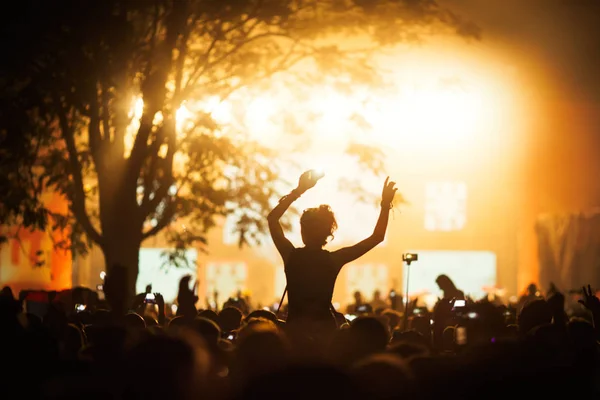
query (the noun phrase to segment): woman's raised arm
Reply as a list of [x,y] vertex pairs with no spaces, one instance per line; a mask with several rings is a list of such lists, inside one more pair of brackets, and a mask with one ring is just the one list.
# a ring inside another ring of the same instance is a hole
[[294,201],[298,199],[305,191],[315,186],[317,181],[323,176],[318,174],[314,171],[307,171],[301,175],[298,186],[289,194],[283,197],[276,206],[269,214],[267,218],[270,233],[274,243],[284,262],[288,259],[289,255],[294,248],[293,244],[286,238],[282,227],[279,220],[288,209]]
[[373,233],[366,239],[354,245],[340,249],[332,253],[335,263],[340,267],[348,263],[357,259],[365,254],[384,240],[389,218],[389,213],[397,188],[395,188],[395,182],[389,182],[389,176],[385,181],[382,193],[381,210]]

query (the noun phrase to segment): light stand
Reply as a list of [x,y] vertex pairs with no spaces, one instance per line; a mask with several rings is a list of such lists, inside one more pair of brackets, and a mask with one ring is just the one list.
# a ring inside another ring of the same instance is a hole
[[409,287],[410,269],[411,263],[418,260],[418,255],[413,253],[402,254],[402,260],[407,264],[406,273],[406,284],[405,299],[406,297],[405,305],[403,323],[403,329],[406,331],[408,327],[408,321],[409,305],[410,301],[409,296]]

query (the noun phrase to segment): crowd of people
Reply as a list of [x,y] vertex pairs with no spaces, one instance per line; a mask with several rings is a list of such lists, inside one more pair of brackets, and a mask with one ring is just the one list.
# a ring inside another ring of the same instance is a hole
[[343,315],[330,303],[337,274],[344,265],[362,256],[384,239],[388,216],[396,189],[387,179],[382,192],[381,212],[373,233],[360,243],[332,252],[323,249],[338,226],[328,205],[306,210],[300,219],[304,246],[297,249],[287,240],[278,221],[290,204],[318,181],[319,176],[311,171],[302,175],[298,187],[281,200],[269,216],[269,229],[284,263],[287,281],[287,306],[282,314],[262,309],[254,310],[240,298],[230,299],[219,310],[197,309],[199,299],[188,275],[180,281],[176,311],[166,306],[161,295],[148,290],[129,300],[126,295],[126,268],[117,265],[109,269],[103,286],[106,300],[89,304],[74,295],[69,302],[51,295],[42,316],[33,310],[35,303],[30,296],[16,296],[6,287],[0,295],[0,342],[3,365],[1,392],[4,398],[93,399],[335,399],[446,399],[491,398],[584,396],[588,399],[600,394],[599,346],[600,332],[600,300],[589,286],[583,289],[580,306],[575,312],[565,313],[566,296],[553,286],[545,295],[531,288],[516,306],[508,306],[484,299],[473,302],[444,275],[436,280],[444,295],[431,310],[412,303],[400,309],[392,303],[402,297],[395,294],[384,300],[379,293],[369,304],[359,299]]
[[569,316],[565,311],[565,295],[553,290],[512,307],[481,300],[442,298],[431,311],[412,302],[407,309],[409,316],[405,327],[402,312],[389,308],[390,303],[385,301],[376,308],[374,302],[362,302],[367,308],[349,306],[345,314],[334,312],[338,325],[330,335],[304,336],[295,326],[286,324],[285,315],[261,309],[244,312],[234,305],[223,304],[219,311],[196,309],[197,299],[187,277],[180,287],[177,312],[173,315],[159,294],[140,293],[124,313],[104,301],[82,308],[52,300],[43,319],[27,310],[28,301],[20,302],[7,287],[0,296],[1,353],[4,364],[2,394],[29,398],[176,398],[242,399],[265,398],[325,398],[390,399],[471,398],[480,397],[503,398],[527,393],[554,398],[561,394],[600,395],[598,348],[600,331],[594,323],[600,319],[600,301],[589,288],[585,288],[579,310]]

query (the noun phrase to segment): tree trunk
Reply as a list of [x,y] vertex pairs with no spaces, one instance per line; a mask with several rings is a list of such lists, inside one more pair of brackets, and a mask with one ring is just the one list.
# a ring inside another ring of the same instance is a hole
[[106,297],[112,307],[119,307],[119,313],[128,310],[136,294],[136,284],[139,268],[139,254],[142,238],[142,222],[138,216],[138,209],[136,197],[137,182],[125,178],[129,175],[125,164],[117,162],[103,164],[106,166],[98,173],[99,183],[99,189],[100,221],[102,230],[103,242],[101,246],[104,254],[107,274],[115,278],[111,283],[110,294],[105,291]]
[[[106,266],[106,270],[109,276],[112,275],[119,278],[112,282],[114,290],[110,300],[107,293],[107,299],[112,303],[119,303],[110,306],[116,306],[120,308],[124,308],[123,312],[129,309],[136,294],[136,285],[139,269],[139,254],[141,246],[141,241],[137,237],[139,233],[128,234],[125,228],[121,234],[109,235],[104,236],[105,243],[102,249],[104,254]],[[115,267],[124,269],[118,272]],[[128,221],[124,221],[125,226]]]

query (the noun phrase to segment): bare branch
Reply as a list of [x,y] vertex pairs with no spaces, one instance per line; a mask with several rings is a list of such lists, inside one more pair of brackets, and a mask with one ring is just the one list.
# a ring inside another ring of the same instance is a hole
[[[285,71],[304,59],[310,57],[311,53],[300,53],[295,57],[291,57],[294,55],[296,46],[299,42],[295,42],[288,53],[278,62],[276,66],[269,68],[260,76],[253,78],[257,82],[266,79],[279,72]],[[220,94],[221,101],[225,100],[232,94],[246,85],[246,82],[241,82],[236,85],[230,86],[225,92]],[[209,82],[213,84],[229,79],[229,76],[221,79],[216,80]]]
[[81,164],[79,160],[74,138],[74,133],[67,119],[66,111],[62,105],[58,96],[55,96],[55,101],[59,109],[59,120],[63,138],[66,144],[69,156],[69,161],[74,182],[74,189],[69,196],[71,201],[74,213],[84,229],[87,235],[97,244],[102,245],[103,239],[101,235],[95,228],[92,223],[86,210],[85,201],[85,193],[82,174]]
[[[214,35],[212,40],[208,48],[202,57],[205,63],[198,63],[191,72],[187,81],[183,88],[186,89],[191,85],[195,84],[200,77],[207,71],[210,60],[211,54],[218,42],[225,40],[224,38],[230,33],[245,26],[247,22],[251,21],[255,16],[256,11],[260,8],[261,2],[258,1],[253,11],[249,13],[247,17],[240,20],[240,21],[224,31],[220,31]],[[245,33],[246,36],[250,34],[256,27],[260,21],[257,20]]]
[[196,76],[190,76],[186,85],[186,86],[182,92],[182,98],[186,98],[190,93],[199,80],[208,70],[221,63],[234,54],[238,52],[247,45],[257,40],[272,37],[278,37],[293,40],[295,40],[287,34],[268,32],[259,34],[238,43],[234,47],[218,58],[212,61],[207,60],[205,65]]

